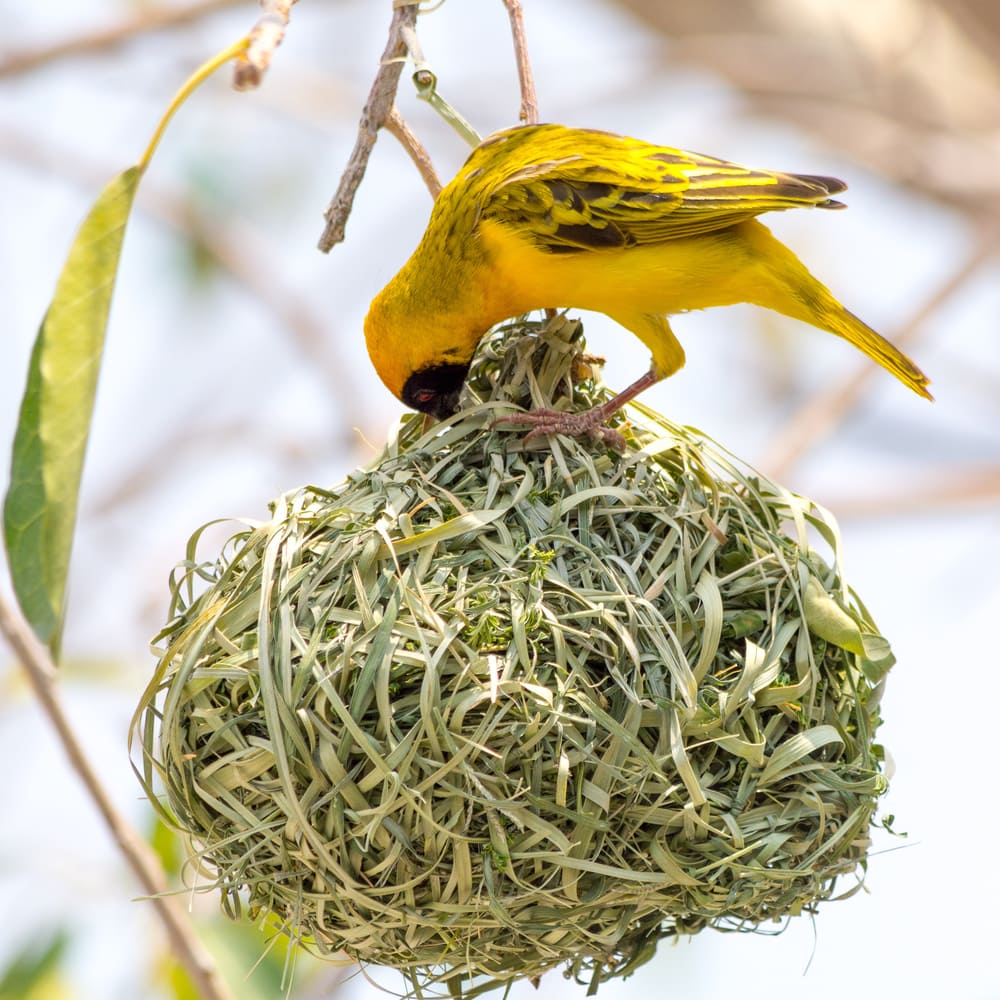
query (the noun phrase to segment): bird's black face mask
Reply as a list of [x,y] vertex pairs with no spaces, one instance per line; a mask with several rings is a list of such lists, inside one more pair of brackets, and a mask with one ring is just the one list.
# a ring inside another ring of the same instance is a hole
[[412,374],[407,380],[402,391],[402,400],[407,406],[441,419],[451,416],[457,409],[459,396],[469,369],[469,364],[446,363],[422,369]]

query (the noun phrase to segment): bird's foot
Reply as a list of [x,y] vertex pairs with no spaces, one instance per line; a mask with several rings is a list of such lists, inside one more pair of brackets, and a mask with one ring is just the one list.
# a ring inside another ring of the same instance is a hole
[[605,422],[611,414],[602,405],[585,411],[573,413],[541,408],[499,418],[492,422],[491,427],[503,424],[529,425],[531,428],[524,438],[526,442],[544,435],[562,434],[574,437],[586,437],[601,441],[611,449],[620,452],[625,451],[626,443],[624,436],[618,431],[606,426]]
[[626,443],[624,436],[619,432],[606,426],[607,421],[640,393],[664,376],[654,367],[623,391],[605,402],[586,411],[571,413],[550,409],[540,408],[509,416],[499,418],[492,423],[491,428],[504,423],[527,424],[533,427],[526,436],[525,441],[549,434],[564,434],[577,437],[585,436],[601,440],[609,447],[620,452],[625,451]]

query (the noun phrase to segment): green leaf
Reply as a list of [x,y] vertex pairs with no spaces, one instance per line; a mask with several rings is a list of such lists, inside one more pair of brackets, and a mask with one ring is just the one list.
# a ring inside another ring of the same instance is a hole
[[857,622],[829,595],[815,576],[809,575],[803,596],[804,616],[811,633],[837,646],[861,656],[866,656],[861,632]]
[[68,944],[68,936],[62,929],[54,933],[46,940],[35,943],[14,956],[7,967],[0,974],[0,1000],[24,1000],[34,995],[37,989],[39,997],[43,995],[43,986],[55,976]]
[[133,166],[112,180],[101,193],[76,236],[34,346],[13,449],[12,472],[4,509],[4,534],[14,588],[21,608],[37,635],[55,651],[58,646],[79,489],[112,294],[127,220],[141,172]]
[[861,633],[865,655],[860,659],[859,664],[864,675],[873,685],[882,680],[896,661],[888,641],[880,635],[868,632]]

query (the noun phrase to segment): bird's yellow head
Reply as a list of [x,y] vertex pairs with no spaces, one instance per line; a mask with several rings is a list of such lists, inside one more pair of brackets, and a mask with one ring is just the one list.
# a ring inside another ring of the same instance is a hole
[[456,324],[456,317],[444,312],[412,304],[410,297],[402,293],[398,278],[373,299],[364,324],[366,343],[372,363],[386,387],[407,406],[439,418],[450,416],[456,411],[459,397],[476,347],[484,331],[471,329],[467,323]]
[[478,164],[475,150],[464,168],[438,195],[421,243],[401,269],[373,300],[365,322],[365,336],[370,357],[385,386],[408,406],[440,418],[453,414],[475,350],[486,331],[500,320],[526,311],[508,296],[511,283],[507,275],[499,273],[494,249],[486,246],[480,213],[484,182],[490,177]]

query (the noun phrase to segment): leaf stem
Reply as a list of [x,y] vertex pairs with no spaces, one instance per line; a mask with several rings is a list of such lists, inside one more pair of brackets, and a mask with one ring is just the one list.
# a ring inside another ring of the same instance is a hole
[[222,65],[246,52],[250,42],[250,36],[247,35],[200,66],[188,79],[177,92],[159,123],[138,164],[139,172],[144,172],[148,165],[170,120],[181,105],[202,82]]

